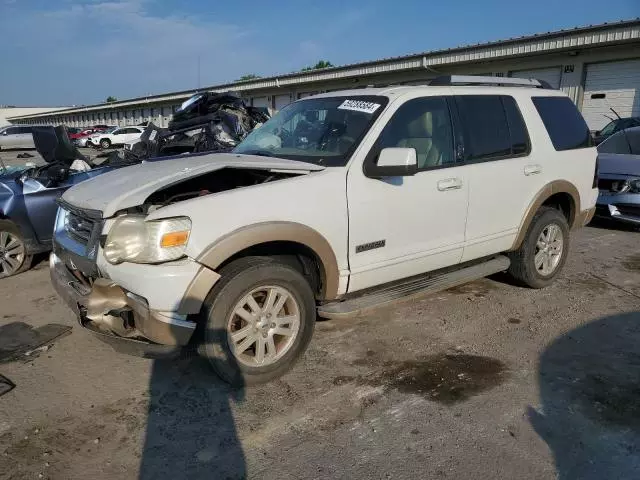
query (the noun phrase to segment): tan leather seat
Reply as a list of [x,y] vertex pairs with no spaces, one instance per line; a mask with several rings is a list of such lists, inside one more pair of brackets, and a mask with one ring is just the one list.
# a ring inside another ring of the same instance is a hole
[[427,112],[419,116],[407,125],[407,129],[406,136],[399,141],[397,146],[407,148],[415,148],[417,155],[418,168],[422,168],[440,165],[440,149],[437,142],[433,142],[433,133],[434,129],[433,122],[433,116],[431,112]]

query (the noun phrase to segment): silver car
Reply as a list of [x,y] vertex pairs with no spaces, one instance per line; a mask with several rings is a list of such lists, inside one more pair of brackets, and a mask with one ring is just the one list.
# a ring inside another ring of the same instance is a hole
[[596,216],[640,226],[640,127],[634,127],[620,131],[609,137],[598,146],[599,176],[598,186],[600,193],[597,202]]
[[33,149],[35,147],[32,135],[32,126],[6,126],[4,127],[0,127],[0,149],[7,149],[11,148],[20,149]]

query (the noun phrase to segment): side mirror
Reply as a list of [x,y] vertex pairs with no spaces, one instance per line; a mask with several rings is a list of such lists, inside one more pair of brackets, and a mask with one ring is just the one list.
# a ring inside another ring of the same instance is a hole
[[369,165],[365,170],[365,175],[371,178],[377,178],[399,176],[412,176],[416,174],[418,170],[417,165],[417,156],[415,148],[395,148],[385,148],[381,150],[376,164]]

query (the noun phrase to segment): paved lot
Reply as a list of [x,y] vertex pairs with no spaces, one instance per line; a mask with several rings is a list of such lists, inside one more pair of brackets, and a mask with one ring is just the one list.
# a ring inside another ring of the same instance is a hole
[[[23,150],[12,149],[8,150],[0,150],[0,158],[6,166],[15,165],[23,165],[28,162],[38,165],[43,165],[45,162],[35,149]],[[103,151],[90,148],[79,148],[81,153],[92,158],[96,157],[96,156]],[[18,158],[18,155],[26,153],[34,156],[30,158]]]
[[304,359],[283,379],[264,386],[233,390],[216,379],[205,362],[192,356],[173,361],[156,361],[122,355],[78,327],[49,284],[46,257],[23,275],[0,281],[0,336],[12,329],[31,330],[53,323],[74,326],[70,335],[56,340],[48,351],[0,364],[0,371],[18,385],[0,399],[0,480],[41,478],[60,479],[212,479],[235,478],[286,479],[313,478],[375,479],[470,478],[638,479],[640,455],[640,232],[602,227],[588,227],[574,236],[571,257],[560,280],[541,292],[514,287],[500,279],[488,279],[351,320],[317,322],[315,337]]

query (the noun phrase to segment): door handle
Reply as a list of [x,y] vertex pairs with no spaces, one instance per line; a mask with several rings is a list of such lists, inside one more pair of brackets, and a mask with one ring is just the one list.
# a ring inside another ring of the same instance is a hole
[[541,173],[542,171],[542,166],[540,165],[536,164],[534,165],[526,165],[524,168],[524,174],[527,176]]
[[439,191],[445,191],[457,189],[461,188],[463,184],[461,178],[447,178],[449,179],[444,179],[437,182],[437,187]]

